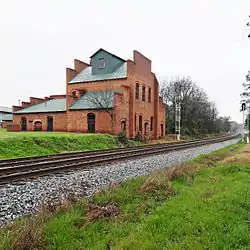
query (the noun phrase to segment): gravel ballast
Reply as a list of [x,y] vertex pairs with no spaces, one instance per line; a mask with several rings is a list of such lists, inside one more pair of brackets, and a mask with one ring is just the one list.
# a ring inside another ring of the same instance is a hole
[[43,177],[33,180],[28,181],[22,184],[10,184],[0,187],[0,227],[1,227],[18,218],[39,210],[42,204],[49,205],[55,205],[73,196],[77,198],[84,196],[89,196],[103,188],[115,183],[123,181],[130,178],[148,174],[153,171],[158,169],[163,168],[186,161],[190,160],[201,154],[205,154],[236,143],[240,140],[238,139],[234,139],[232,140],[218,143],[164,154],[137,159],[130,160],[118,163],[110,164],[106,166],[96,167],[89,170],[81,170],[66,174]]

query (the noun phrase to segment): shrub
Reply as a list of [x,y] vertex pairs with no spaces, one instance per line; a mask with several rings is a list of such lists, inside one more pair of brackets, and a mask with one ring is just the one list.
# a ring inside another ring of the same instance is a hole
[[117,137],[117,138],[120,143],[125,144],[127,145],[129,142],[128,138],[126,136],[125,132],[123,131],[119,133]]

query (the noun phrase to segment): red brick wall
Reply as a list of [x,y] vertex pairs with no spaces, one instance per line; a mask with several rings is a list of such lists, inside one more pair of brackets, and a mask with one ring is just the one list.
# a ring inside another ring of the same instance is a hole
[[16,115],[18,114],[13,115],[13,124],[17,124],[21,126],[21,119],[22,117],[26,117],[27,121],[27,130],[30,131],[34,131],[34,123],[36,120],[40,120],[42,123],[42,131],[47,131],[47,117],[49,116],[53,117],[53,130],[56,131],[67,131],[67,119],[66,112],[62,112],[60,113],[40,113],[26,114],[22,114]]
[[74,62],[74,68],[77,73],[79,73],[85,68],[91,65],[89,65],[89,64],[84,62],[77,59],[75,59]]
[[[163,125],[163,136],[165,136],[165,130],[166,118],[165,114],[166,110],[166,107],[164,103],[163,103],[161,98],[159,98],[159,126],[158,124],[159,129],[158,131],[160,132],[160,127],[162,123]],[[158,135],[161,136],[160,134]]]
[[7,127],[7,131],[10,132],[19,132],[20,130],[20,126],[16,124],[8,124]]
[[34,97],[30,97],[30,107],[32,105],[39,104],[45,101],[45,99],[41,98]]
[[[155,123],[151,132],[150,125],[151,117],[153,117],[153,121],[157,123],[157,119],[158,113],[156,108],[158,101],[158,94],[159,96],[158,90],[156,87],[154,75],[151,71],[151,61],[136,51],[134,51],[134,62],[128,60],[128,81],[130,82],[131,90],[131,97],[130,102],[131,104],[130,109],[130,113],[131,137],[135,137],[139,130],[139,116],[142,115],[142,133],[145,134],[144,127],[145,122],[148,122],[148,132],[150,138],[154,138],[158,137],[157,134],[157,127]],[[136,85],[137,81],[139,84],[139,100],[137,100],[135,94],[136,90]],[[145,101],[142,101],[142,87],[145,86]],[[151,89],[151,103],[148,102],[148,93],[150,87]],[[136,116],[136,129],[135,126],[135,114]]]
[[95,125],[96,133],[112,133],[111,127],[111,120],[110,116],[107,111],[87,110],[75,110],[73,111],[68,111],[68,131],[71,132],[88,132],[88,125],[87,116],[90,112],[91,113],[95,114]]
[[14,123],[11,121],[3,121],[2,123],[2,127],[5,128],[7,128],[8,125]]
[[122,121],[125,121],[126,125],[126,135],[130,137],[130,108],[129,110],[130,104],[130,88],[125,86],[124,85],[121,89],[123,94],[116,93],[115,96],[114,102],[115,112],[115,119],[116,123],[115,127],[114,134],[118,134],[122,131],[122,127],[121,125]]

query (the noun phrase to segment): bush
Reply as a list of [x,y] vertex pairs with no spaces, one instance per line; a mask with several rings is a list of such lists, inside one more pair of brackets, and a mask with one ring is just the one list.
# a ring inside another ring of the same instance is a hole
[[149,139],[147,135],[142,135],[141,131],[140,133],[139,131],[137,135],[135,138],[135,140],[140,142],[147,143],[148,139]]
[[123,131],[119,133],[117,137],[117,138],[120,143],[125,144],[127,145],[129,142],[128,138],[126,136],[125,132]]

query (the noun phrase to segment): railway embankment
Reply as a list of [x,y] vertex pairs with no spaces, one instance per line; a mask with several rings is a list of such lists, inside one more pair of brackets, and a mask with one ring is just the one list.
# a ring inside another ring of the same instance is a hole
[[0,160],[5,159],[16,158],[20,157],[41,156],[65,152],[94,150],[113,148],[117,148],[123,146],[117,140],[114,136],[106,134],[88,134],[64,133],[26,132],[22,132],[14,134],[6,132],[2,130],[0,133]]
[[[0,203],[9,206],[9,211],[13,208],[20,211],[24,207],[32,207],[32,202],[37,203],[45,196],[53,193],[58,200],[66,197],[65,191],[71,189],[67,202],[63,202],[59,207],[51,203],[37,215],[17,221],[0,231],[0,249],[125,249],[174,249],[178,248],[189,249],[207,248],[212,249],[222,248],[235,249],[244,249],[249,247],[249,179],[250,149],[242,144],[236,144],[237,139],[232,140],[171,153],[111,165],[65,176],[49,177],[27,183],[21,186],[8,186],[1,190],[1,194],[6,197]],[[87,198],[76,201],[77,192],[85,192]],[[12,208],[8,200],[16,204]]]
[[88,197],[104,188],[114,184],[122,182],[128,179],[146,175],[154,171],[190,160],[202,154],[206,154],[210,152],[227,146],[235,143],[240,139],[236,138],[230,140],[177,151],[169,152],[136,159],[128,159],[124,161],[118,161],[80,170],[63,173],[54,175],[52,174],[23,182],[19,184],[8,184],[0,187],[1,196],[0,197],[0,224],[1,226],[20,217],[39,211],[44,206],[54,207],[70,198],[78,199],[84,197]]

